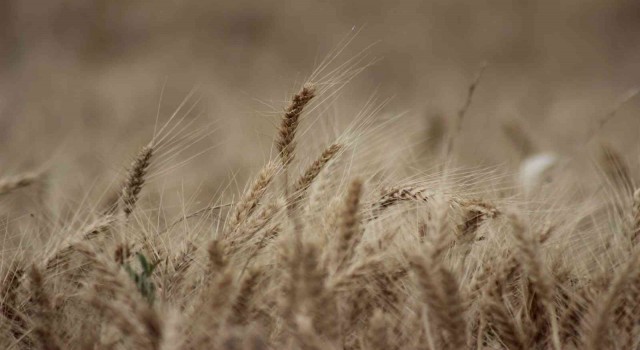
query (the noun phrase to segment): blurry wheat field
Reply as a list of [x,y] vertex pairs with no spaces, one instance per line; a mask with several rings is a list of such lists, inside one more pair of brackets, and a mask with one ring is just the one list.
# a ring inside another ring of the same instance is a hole
[[640,203],[638,142],[640,91],[640,6],[634,1],[462,1],[312,1],[142,2],[6,0],[0,3],[0,345],[1,349],[635,349],[640,348]]

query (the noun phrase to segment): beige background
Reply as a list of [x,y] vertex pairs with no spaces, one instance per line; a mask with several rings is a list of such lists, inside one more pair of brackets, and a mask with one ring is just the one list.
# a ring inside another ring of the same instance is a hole
[[[640,85],[640,4],[636,1],[587,0],[491,1],[434,0],[428,1],[163,1],[7,0],[0,2],[0,147],[0,165],[7,173],[18,172],[54,159],[58,184],[71,188],[91,186],[96,176],[120,173],[138,148],[151,137],[161,89],[166,86],[161,106],[161,117],[166,119],[193,86],[201,83],[203,117],[196,123],[213,124],[215,131],[199,148],[218,145],[180,172],[186,186],[196,188],[203,182],[215,189],[236,176],[239,183],[269,156],[274,123],[289,97],[343,38],[357,34],[337,62],[345,62],[370,46],[365,61],[378,60],[349,84],[327,112],[327,120],[344,121],[331,131],[337,135],[372,95],[379,101],[389,99],[377,119],[404,113],[399,123],[410,123],[410,143],[420,143],[434,114],[452,118],[463,103],[469,83],[483,61],[489,63],[464,124],[457,151],[462,162],[471,165],[514,163],[517,157],[500,131],[502,121],[519,118],[542,149],[572,155],[583,147],[584,136],[596,119],[606,114],[628,90]],[[633,158],[638,148],[638,99],[625,104],[616,116],[597,136]],[[322,131],[311,147],[319,148],[333,137]]]

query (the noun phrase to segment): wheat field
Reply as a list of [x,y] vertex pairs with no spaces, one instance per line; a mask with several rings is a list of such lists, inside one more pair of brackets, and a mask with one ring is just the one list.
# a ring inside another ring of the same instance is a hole
[[[442,109],[421,106],[415,84],[411,93],[384,77],[376,83],[376,70],[388,71],[397,59],[384,64],[369,44],[366,28],[346,30],[316,61],[306,63],[304,71],[274,68],[283,83],[264,82],[265,95],[251,96],[256,90],[242,84],[244,71],[230,62],[215,62],[215,69],[230,69],[237,84],[194,84],[197,69],[175,81],[143,70],[145,62],[95,64],[103,58],[88,53],[112,54],[118,45],[88,49],[80,62],[52,55],[61,72],[54,73],[38,58],[22,67],[2,64],[29,97],[48,95],[41,100],[15,103],[0,111],[0,229],[0,348],[5,349],[485,349],[640,349],[640,199],[637,125],[627,115],[639,96],[636,88],[597,96],[605,106],[596,108],[585,99],[543,122],[514,115],[516,93],[508,88],[509,70],[495,62],[471,60],[470,69],[444,90],[459,90]],[[51,119],[55,113],[88,114],[64,134]],[[494,112],[487,90],[506,93],[500,118],[481,118]],[[64,79],[50,94],[40,85],[38,72]],[[570,99],[571,82],[548,88]],[[554,113],[552,108],[522,107],[523,114]],[[570,108],[591,116],[580,119],[565,118]],[[89,100],[76,106],[52,103],[58,98],[68,103],[79,98]],[[546,94],[538,86],[532,93],[540,104]],[[182,13],[188,20],[207,6]],[[385,96],[397,86],[399,99]],[[145,24],[166,23],[162,16]],[[271,13],[267,5],[254,13]],[[0,91],[14,97],[4,83]],[[273,62],[266,53],[259,62]],[[270,73],[253,70],[262,79]],[[121,101],[106,108],[104,101]],[[366,89],[390,81],[386,87]],[[294,59],[309,59],[302,52]]]

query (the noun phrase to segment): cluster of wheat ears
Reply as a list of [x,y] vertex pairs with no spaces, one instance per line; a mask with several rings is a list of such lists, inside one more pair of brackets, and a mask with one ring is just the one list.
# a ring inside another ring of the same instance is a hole
[[[300,121],[321,91],[308,82],[292,98],[281,119],[274,144],[277,155],[262,168],[238,199],[227,205],[212,206],[151,229],[139,208],[154,161],[173,142],[169,127],[138,152],[113,203],[79,225],[58,224],[66,236],[37,253],[21,254],[26,248],[3,248],[0,296],[0,347],[7,349],[123,349],[582,349],[637,348],[640,337],[640,251],[635,247],[640,229],[640,202],[627,164],[613,149],[607,149],[601,166],[612,202],[606,203],[596,196],[582,195],[585,206],[557,213],[540,209],[560,207],[553,196],[542,198],[511,187],[509,197],[496,190],[462,191],[441,190],[440,179],[389,183],[373,169],[352,169],[354,159],[349,139],[338,140],[308,162],[298,154]],[[40,172],[0,179],[0,199],[18,195],[46,176]],[[540,168],[546,168],[546,158],[534,157],[524,178],[529,186],[539,185]],[[483,176],[482,172],[449,170],[441,181],[457,182]],[[504,129],[518,141],[518,129],[510,126]],[[475,86],[471,87],[468,102],[458,117],[461,121]],[[451,154],[451,139],[445,153]]]

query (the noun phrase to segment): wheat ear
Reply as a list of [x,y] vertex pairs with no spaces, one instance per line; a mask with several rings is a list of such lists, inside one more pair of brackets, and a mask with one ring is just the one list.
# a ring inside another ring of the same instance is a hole
[[150,165],[154,150],[153,145],[150,145],[143,147],[136,158],[133,162],[127,176],[127,178],[122,190],[121,198],[123,205],[123,211],[125,218],[128,218],[135,208],[139,194],[144,186],[148,169]]
[[561,347],[558,324],[555,309],[553,305],[553,287],[551,283],[552,278],[543,270],[543,264],[540,256],[539,241],[529,237],[526,227],[522,222],[519,217],[513,214],[509,214],[509,218],[512,225],[517,248],[521,254],[516,254],[516,258],[520,260],[535,291],[540,298],[543,306],[546,310],[551,327],[552,334],[551,335],[554,348],[559,350]]
[[632,213],[632,224],[631,241],[634,246],[639,243],[640,231],[640,189],[636,189],[633,196]]
[[355,248],[359,242],[360,238],[360,218],[359,214],[361,197],[363,189],[363,184],[361,180],[357,179],[350,184],[345,200],[341,217],[341,221],[338,234],[338,244],[336,254],[336,261],[338,270],[342,269],[352,258]]
[[334,158],[343,147],[343,144],[335,143],[330,146],[323,151],[319,158],[314,161],[304,172],[294,185],[293,192],[297,199],[301,198],[306,190],[312,183],[328,162]]
[[228,227],[225,236],[238,229],[239,225],[247,220],[257,207],[259,202],[264,195],[277,170],[276,163],[270,162],[259,173],[258,177],[250,188],[246,192],[235,206],[228,223]]
[[0,178],[0,195],[7,194],[15,190],[32,185],[39,180],[43,173],[30,172],[10,177]]
[[37,311],[35,315],[36,323],[34,333],[39,341],[42,349],[49,350],[57,350],[61,349],[59,339],[53,331],[52,322],[55,322],[54,317],[54,311],[51,297],[45,287],[44,283],[44,279],[39,269],[34,264],[29,271],[30,286]]
[[305,84],[301,90],[293,98],[289,106],[285,109],[285,113],[282,119],[281,125],[279,129],[276,145],[284,166],[288,166],[294,158],[295,143],[294,139],[297,131],[300,117],[305,107],[315,96],[316,89],[314,85],[310,84]]
[[616,304],[620,299],[626,293],[625,289],[629,287],[629,283],[638,277],[638,268],[640,265],[640,251],[634,250],[629,259],[611,283],[611,286],[600,302],[595,305],[594,311],[591,315],[593,324],[590,332],[586,333],[587,338],[586,348],[592,350],[605,349],[609,344],[609,338],[608,331],[613,324],[612,320]]
[[444,268],[442,264],[432,257],[429,259],[417,255],[410,258],[410,264],[416,276],[421,292],[423,303],[429,307],[429,311],[434,317],[436,325],[440,331],[446,333],[446,337],[442,333],[442,341],[451,349],[463,349],[467,342],[467,328],[466,321],[464,316],[465,308],[458,281],[453,273]]

